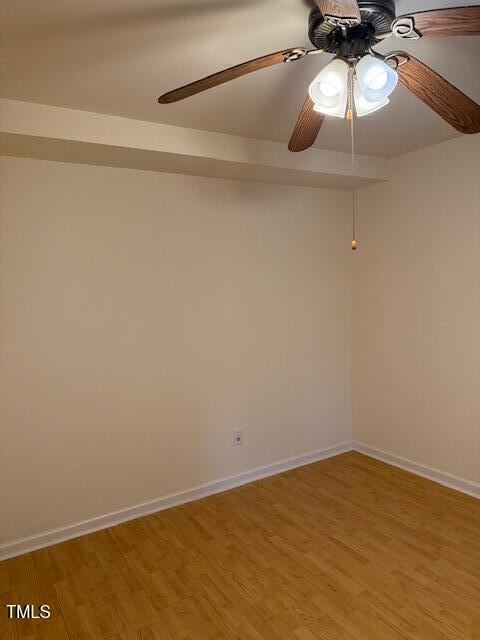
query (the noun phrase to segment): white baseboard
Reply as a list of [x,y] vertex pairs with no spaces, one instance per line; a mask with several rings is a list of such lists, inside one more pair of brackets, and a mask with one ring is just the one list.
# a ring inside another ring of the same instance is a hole
[[480,483],[467,480],[426,465],[415,462],[397,455],[374,448],[357,441],[353,441],[353,449],[358,452],[386,463],[410,472],[466,494],[480,499]]
[[287,459],[268,465],[215,481],[197,486],[197,487],[93,518],[0,545],[0,561],[43,548],[157,512],[231,489],[248,483],[341,454],[353,450],[454,489],[480,499],[480,483],[473,482],[390,453],[369,446],[357,441],[347,441],[334,446]]
[[74,538],[173,507],[215,494],[267,477],[338,455],[352,450],[352,441],[347,441],[334,446],[287,459],[268,465],[215,481],[197,486],[197,487],[93,518],[0,545],[0,561],[53,545]]

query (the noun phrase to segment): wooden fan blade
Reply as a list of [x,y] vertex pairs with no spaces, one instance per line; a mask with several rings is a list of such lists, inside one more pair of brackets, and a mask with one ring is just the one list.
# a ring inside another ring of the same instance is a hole
[[315,4],[317,5],[326,21],[327,22],[336,26],[340,25],[347,26],[353,26],[361,22],[360,10],[356,0],[315,0]]
[[299,48],[297,49],[290,49],[266,55],[213,74],[195,82],[191,83],[169,92],[158,98],[158,103],[165,104],[175,102],[191,96],[224,83],[255,71],[281,63],[295,60],[304,57],[307,52],[303,49]]
[[314,104],[310,97],[307,97],[300,113],[290,140],[288,145],[288,149],[293,152],[299,152],[305,150],[314,144],[324,120],[324,115],[314,110]]
[[441,76],[429,67],[410,55],[405,53],[396,52],[397,57],[405,57],[408,61],[398,66],[397,71],[400,83],[407,88],[457,130],[466,134],[480,133],[480,106]]
[[400,38],[413,39],[423,36],[431,36],[480,35],[480,5],[472,6],[439,9],[414,13],[409,15],[401,16],[395,19],[392,24],[392,33]]

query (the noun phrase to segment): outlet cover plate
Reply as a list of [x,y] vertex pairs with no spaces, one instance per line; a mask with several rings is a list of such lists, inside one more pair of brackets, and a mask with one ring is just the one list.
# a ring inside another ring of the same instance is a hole
[[243,430],[234,430],[233,433],[233,445],[235,446],[239,446],[243,444],[244,442],[244,435]]

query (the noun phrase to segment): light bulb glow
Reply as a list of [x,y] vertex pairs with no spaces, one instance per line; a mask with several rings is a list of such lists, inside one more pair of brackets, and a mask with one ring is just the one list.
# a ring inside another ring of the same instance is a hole
[[335,96],[339,93],[337,88],[332,84],[328,82],[324,81],[320,81],[320,91],[327,97],[331,97]]
[[347,63],[339,59],[334,59],[318,74],[309,87],[309,93],[310,97],[314,103],[314,110],[325,114],[343,118],[345,114],[347,101],[348,69]]
[[355,80],[354,85],[354,96],[355,108],[357,117],[362,117],[374,112],[380,109],[389,104],[389,99],[387,98],[374,102],[368,101],[362,93],[359,86],[357,80]]
[[361,92],[367,101],[372,102],[378,102],[388,97],[396,87],[398,80],[398,76],[395,70],[393,69],[382,60],[366,54],[356,65],[356,75]]
[[387,73],[385,71],[381,71],[377,75],[373,75],[369,83],[369,87],[374,90],[379,90],[383,88],[387,83],[388,79]]

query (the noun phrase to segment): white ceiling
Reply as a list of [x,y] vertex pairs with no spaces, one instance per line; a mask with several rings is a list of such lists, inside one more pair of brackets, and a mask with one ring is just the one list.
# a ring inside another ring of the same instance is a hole
[[[316,56],[294,64],[280,65],[234,81],[179,103],[158,106],[156,99],[161,93],[221,69],[261,55],[293,46],[309,46],[306,30],[308,12],[301,0],[101,0],[2,0],[0,11],[1,36],[0,93],[4,97],[72,108],[249,137],[287,142],[311,79],[330,56]],[[389,107],[358,121],[356,146],[359,153],[381,156],[392,156],[454,137],[458,133],[400,86],[394,93]],[[404,49],[413,53],[480,103],[480,37],[423,39],[409,44],[391,37],[382,44],[381,50]],[[350,135],[347,122],[329,118],[322,130],[316,146],[326,149],[345,151],[350,150]],[[396,13],[464,3],[446,0],[399,0]]]

